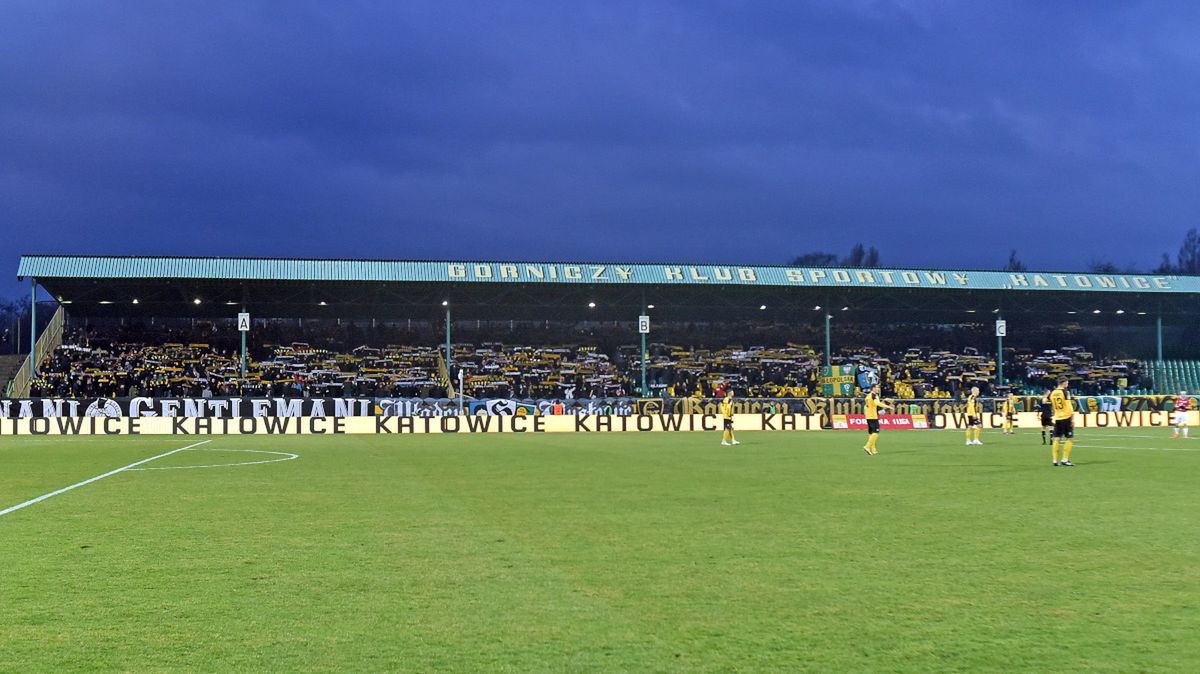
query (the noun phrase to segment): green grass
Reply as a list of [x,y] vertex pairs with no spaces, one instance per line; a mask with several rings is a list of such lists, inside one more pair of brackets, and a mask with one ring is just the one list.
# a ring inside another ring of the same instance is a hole
[[[959,433],[885,432],[877,458],[864,455],[860,433],[743,434],[740,447],[720,447],[716,434],[216,438],[202,451],[179,452],[146,467],[248,460],[221,448],[292,451],[298,460],[242,467],[121,473],[0,517],[0,670],[17,672],[110,671],[795,672],[800,671],[1195,672],[1200,666],[1200,450],[1200,441],[1169,440],[1165,430],[1081,431],[1075,469],[1053,468],[1038,436],[987,434],[984,447],[964,447]],[[185,444],[178,438],[0,439],[0,509]]]

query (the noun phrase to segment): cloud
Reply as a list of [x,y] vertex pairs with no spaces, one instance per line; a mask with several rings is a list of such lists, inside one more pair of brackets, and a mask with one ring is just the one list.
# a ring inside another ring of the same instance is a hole
[[[813,248],[843,250],[859,239],[877,245],[889,264],[999,266],[1012,246],[1033,266],[1083,265],[1116,249],[1149,265],[1196,221],[1197,146],[1196,6],[1190,4],[885,2],[404,2],[46,3],[8,2],[4,42],[0,42],[0,203],[24,250],[332,256],[694,259],[776,263]],[[1162,238],[1130,235],[1151,226]]]

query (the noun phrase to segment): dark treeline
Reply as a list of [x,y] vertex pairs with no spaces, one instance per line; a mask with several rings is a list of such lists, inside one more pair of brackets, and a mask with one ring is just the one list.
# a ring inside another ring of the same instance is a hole
[[[1200,275],[1200,232],[1192,227],[1186,234],[1175,256],[1164,253],[1159,263],[1151,269],[1132,264],[1123,267],[1107,259],[1094,259],[1086,265],[1086,271],[1097,273],[1146,273],[1176,275]],[[868,248],[860,242],[853,247],[848,255],[840,258],[835,254],[824,252],[810,252],[793,258],[789,264],[796,266],[815,267],[839,266],[867,268],[880,267],[880,254],[874,246]],[[1019,257],[1017,251],[1012,249],[1003,271],[1027,271],[1028,267]]]
[[0,301],[0,355],[19,353],[28,349],[29,319],[29,312],[30,301],[27,297],[14,301]]

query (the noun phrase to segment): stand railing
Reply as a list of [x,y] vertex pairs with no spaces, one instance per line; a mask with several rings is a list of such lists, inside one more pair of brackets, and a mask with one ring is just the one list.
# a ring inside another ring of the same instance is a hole
[[9,398],[21,398],[28,397],[33,379],[34,362],[40,365],[47,355],[62,345],[65,322],[65,312],[62,306],[59,306],[46,327],[36,341],[34,345],[33,352],[25,361],[6,387],[5,396]]

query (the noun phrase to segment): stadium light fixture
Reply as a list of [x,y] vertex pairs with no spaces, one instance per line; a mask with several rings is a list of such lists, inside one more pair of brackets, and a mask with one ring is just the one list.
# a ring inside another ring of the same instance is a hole
[[328,304],[327,302],[322,300],[322,301],[319,302],[319,306],[328,306]]
[[822,307],[820,305],[816,305],[813,309],[815,311],[820,311]]
[[1118,309],[1115,313],[1119,315],[1123,315],[1125,312],[1126,311],[1122,309]]
[[764,304],[762,305],[760,305],[759,310],[766,310],[767,306]]
[[99,301],[100,306],[101,305],[110,305],[114,303],[110,300],[103,300]]
[[449,304],[448,300],[443,300],[441,304],[444,307],[448,306]]
[[1096,314],[1100,314],[1101,312],[1101,310],[1100,309],[1096,309],[1091,313]]
[[226,301],[225,304],[227,306],[235,306],[237,303],[233,301]]
[[1070,310],[1066,312],[1070,315],[1074,315],[1078,313],[1079,312],[1072,310]]
[[843,306],[841,309],[841,311],[847,311],[849,310],[849,306]]
[[993,315],[994,314],[998,314],[1000,311],[999,307],[992,310]]
[[193,300],[193,304],[195,305],[199,305],[201,304],[201,300],[200,298],[196,298]]
[[654,309],[656,305],[652,304],[648,304],[646,308],[649,309]]
[[966,312],[969,313],[976,313],[977,310],[973,309],[967,309]]
[[594,302],[589,302],[588,305],[589,308],[594,308],[596,307],[596,303],[593,301]]
[[136,305],[140,303],[139,299],[138,298],[134,298],[132,301],[132,304]]
[[1137,315],[1147,315],[1147,312],[1143,311],[1139,311],[1138,310]]

